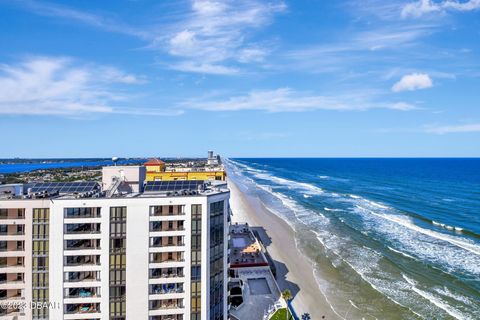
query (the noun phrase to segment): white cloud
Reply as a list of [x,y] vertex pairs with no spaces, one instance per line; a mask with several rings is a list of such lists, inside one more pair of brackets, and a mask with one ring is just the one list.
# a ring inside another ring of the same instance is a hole
[[265,57],[268,53],[266,49],[259,48],[255,48],[251,47],[253,48],[247,48],[243,49],[238,52],[238,61],[242,63],[259,62],[263,61]]
[[232,97],[221,100],[206,99],[200,100],[188,100],[181,104],[182,107],[212,111],[230,111],[253,110],[260,110],[270,112],[298,112],[318,110],[334,110],[338,111],[359,110],[357,111],[378,108],[406,111],[415,109],[415,106],[403,102],[397,103],[382,103],[373,101],[369,96],[351,93],[337,96],[330,96],[314,95],[303,92],[298,92],[288,88],[279,88],[274,90],[252,91],[245,95]]
[[419,17],[431,13],[442,13],[448,10],[465,11],[470,11],[480,9],[480,0],[470,0],[461,2],[456,0],[444,0],[440,1],[426,0],[419,0],[407,4],[402,8],[401,15],[403,17]]
[[467,133],[480,132],[480,123],[476,124],[470,124],[456,125],[434,126],[430,126],[426,127],[424,131],[428,133],[440,134],[457,133]]
[[[270,23],[274,14],[285,10],[286,6],[282,2],[268,3],[263,1],[251,0],[239,2],[235,1],[223,1],[193,0],[191,6],[191,12],[175,24],[169,27],[170,33],[165,40],[168,48],[168,53],[181,60],[172,64],[171,68],[183,71],[219,74],[233,74],[232,70],[237,69],[231,64],[257,62],[262,61],[268,51],[257,44],[248,42],[249,33],[253,30],[257,29]],[[164,46],[163,36],[152,45],[160,48]]]
[[[422,23],[408,24],[402,21],[400,24],[390,25],[373,26],[355,31],[350,31],[346,34],[335,37],[335,39],[343,39],[297,49],[286,50],[279,62],[273,62],[278,69],[296,72],[300,71],[311,73],[330,73],[335,76],[349,74],[353,70],[357,73],[382,72],[378,70],[393,64],[398,64],[405,60],[407,56],[412,59],[418,59],[419,55],[414,48],[419,44],[421,39],[426,37],[435,31],[436,25],[428,23]],[[372,74],[367,74],[371,78]]]
[[161,115],[170,113],[161,110],[138,108],[129,108],[113,107],[112,104],[125,100],[125,96],[113,88],[117,84],[131,84],[142,83],[144,79],[109,66],[91,65],[79,62],[69,58],[37,57],[32,57],[18,64],[0,64],[0,114],[25,115],[53,115],[76,116],[82,115],[108,113]]
[[184,61],[172,64],[170,67],[173,69],[180,71],[189,72],[209,74],[222,75],[231,75],[239,73],[240,71],[239,69],[218,64],[203,63],[199,62],[191,61]]
[[58,17],[71,21],[75,21],[111,32],[120,33],[145,39],[150,37],[148,31],[139,29],[102,16],[97,15],[79,10],[74,9],[61,5],[38,1],[25,0],[23,1],[16,1],[17,4],[39,15]]
[[[239,64],[256,63],[261,62],[269,50],[258,43],[248,40],[253,31],[269,24],[276,13],[285,11],[286,6],[282,0],[272,0],[268,2],[261,0],[246,0],[242,1],[226,0],[192,0],[178,4],[178,12],[171,15],[167,13],[162,17],[169,22],[161,24],[148,24],[138,27],[123,23],[108,16],[99,15],[75,9],[65,6],[44,2],[25,0],[16,4],[38,15],[57,17],[69,21],[74,21],[106,31],[124,34],[136,37],[147,43],[146,48],[165,52],[177,60],[170,63],[170,68],[186,72],[221,74],[233,74],[238,72]],[[190,6],[186,13],[182,6],[186,3]],[[168,10],[173,6],[169,5]]]
[[429,75],[424,73],[414,73],[407,75],[403,76],[398,82],[393,85],[392,90],[395,92],[408,91],[412,91],[416,90],[429,88],[433,86],[433,83]]

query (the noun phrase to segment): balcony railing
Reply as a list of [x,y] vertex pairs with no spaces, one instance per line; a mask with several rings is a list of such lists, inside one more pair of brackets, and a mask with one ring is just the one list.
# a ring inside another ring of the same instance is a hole
[[18,267],[22,267],[26,266],[22,263],[23,264],[2,264],[1,263],[0,268],[13,268]]
[[74,305],[71,307],[67,306],[65,310],[66,315],[67,314],[76,314],[95,313],[99,313],[100,309],[99,304],[81,304],[79,305]]
[[184,206],[153,206],[155,207],[151,207],[151,211],[150,215],[153,216],[174,216],[185,215],[185,213]]
[[84,258],[87,256],[82,256],[78,257],[75,257],[78,259],[72,260],[67,259],[65,262],[65,266],[75,266],[88,265],[86,266],[93,265],[100,265],[100,259],[98,259]]
[[68,240],[67,242],[66,240],[65,250],[90,250],[101,249],[100,245],[100,241],[94,240]]
[[152,273],[150,278],[154,279],[157,278],[169,278],[184,277],[184,273],[169,273],[171,274],[165,273],[158,274],[156,273]]
[[23,284],[26,282],[22,279],[13,279],[11,280],[7,279],[3,279],[5,280],[0,280],[0,284]]
[[169,243],[167,241],[161,242],[163,241],[156,241],[152,243],[151,247],[157,247],[155,248],[162,247],[168,247],[181,246],[185,246],[185,242],[182,241]]
[[95,224],[80,224],[75,227],[69,227],[65,228],[65,234],[97,234],[101,232],[100,230],[100,226]]
[[150,310],[160,310],[171,309],[184,308],[184,306],[183,301],[175,302],[176,301],[169,303],[168,302],[162,303],[154,303],[150,306]]
[[183,293],[184,293],[184,289],[182,284],[159,284],[157,285],[152,285],[151,287],[150,294],[154,295],[161,294]]
[[157,259],[152,259],[150,263],[158,263],[175,262],[183,262],[186,260],[183,258],[161,258]]
[[96,297],[100,297],[99,293],[98,295],[98,290],[94,289],[86,289],[82,288],[78,289],[76,288],[74,288],[69,290],[65,296],[67,298],[85,298]]
[[152,232],[173,231],[184,231],[185,229],[184,222],[182,221],[171,222],[159,221],[155,221],[150,223],[150,231]]
[[78,282],[79,282],[100,281],[100,274],[99,272],[87,271],[84,271],[80,272],[70,272],[65,278],[65,282],[71,282],[69,283]]
[[167,304],[159,305],[155,306],[155,305],[150,308],[150,310],[158,310],[175,309],[180,309],[184,308],[184,305],[180,303],[169,303],[171,304]]

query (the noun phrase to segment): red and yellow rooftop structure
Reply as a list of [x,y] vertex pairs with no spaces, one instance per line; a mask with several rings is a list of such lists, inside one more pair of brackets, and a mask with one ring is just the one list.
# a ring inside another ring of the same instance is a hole
[[180,171],[167,171],[165,162],[161,160],[157,159],[151,159],[143,165],[146,167],[146,181],[164,181],[187,180],[219,180],[224,181],[226,178],[226,172],[223,170],[210,170],[207,168],[201,171],[192,169],[188,169]]

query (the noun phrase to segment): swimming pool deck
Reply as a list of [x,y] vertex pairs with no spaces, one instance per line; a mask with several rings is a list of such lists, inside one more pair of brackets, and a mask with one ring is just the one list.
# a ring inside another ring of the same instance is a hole
[[230,225],[230,257],[231,269],[234,273],[233,281],[240,280],[243,285],[241,286],[242,290],[243,303],[236,307],[230,307],[230,314],[236,319],[243,320],[260,319],[264,319],[264,316],[281,307],[286,307],[286,303],[281,297],[281,293],[276,281],[271,271],[262,247],[252,232],[247,224]]
[[284,301],[281,297],[281,293],[271,272],[268,267],[251,267],[247,268],[239,268],[237,271],[238,278],[243,281],[243,297],[244,301],[239,307],[230,309],[230,313],[236,318],[240,320],[264,319],[264,315],[276,305],[279,307],[287,307]]

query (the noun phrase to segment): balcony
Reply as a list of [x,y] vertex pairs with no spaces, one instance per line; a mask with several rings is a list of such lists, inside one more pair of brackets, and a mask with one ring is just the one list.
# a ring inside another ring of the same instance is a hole
[[159,217],[160,216],[174,216],[185,215],[185,210],[183,205],[165,205],[163,206],[152,206],[150,210],[150,215],[153,216]]
[[0,236],[14,236],[25,235],[24,226],[23,224],[18,224],[16,225],[0,225]]
[[150,294],[152,295],[165,294],[182,293],[184,292],[183,283],[166,283],[164,284],[154,284],[150,285]]
[[97,240],[86,239],[82,239],[84,240],[69,240],[65,241],[65,250],[84,250],[101,249],[100,246],[100,240],[96,239]]
[[150,231],[153,232],[174,231],[184,231],[185,229],[183,220],[179,221],[155,221],[150,223]]
[[82,271],[78,272],[70,272],[65,274],[65,282],[72,283],[85,282],[89,282],[100,281],[100,272],[92,271]]
[[182,252],[163,252],[159,253],[151,253],[150,256],[150,263],[155,263],[174,262],[183,262],[184,260],[184,253]]
[[184,277],[183,267],[178,267],[180,268],[161,268],[151,269],[150,272],[150,278],[152,279],[165,278],[171,278]]
[[177,314],[179,315],[168,315],[154,316],[150,316],[149,320],[184,320],[184,316],[181,314]]
[[100,311],[100,304],[98,303],[86,303],[84,304],[67,304],[65,307],[65,314],[80,314],[99,313]]
[[85,298],[100,297],[100,292],[99,288],[70,288],[65,290],[65,293],[64,298],[68,299],[69,298]]
[[86,256],[67,256],[65,259],[65,266],[81,266],[86,265],[84,266],[95,265],[100,265],[100,256],[94,256],[88,255]]
[[161,299],[163,300],[158,300],[150,301],[150,310],[162,310],[175,309],[179,309],[184,308],[184,304],[183,299]]
[[66,224],[65,227],[65,234],[96,234],[100,233],[100,224],[96,223],[85,223],[81,224]]
[[6,272],[7,269],[22,268],[24,267],[24,257],[1,257],[0,260],[0,272]]
[[24,289],[25,286],[24,275],[23,273],[9,273],[5,274],[0,274],[0,290],[7,290]]
[[22,295],[22,289],[14,289],[8,290],[0,290],[0,300],[4,301],[17,300],[21,300],[25,298]]
[[12,220],[25,219],[25,213],[24,209],[0,209],[0,220]]
[[179,236],[175,237],[171,236],[172,237],[154,237],[150,238],[150,243],[151,247],[173,247],[177,246],[178,247],[185,246],[184,238],[183,236]]
[[65,211],[64,216],[66,219],[85,218],[100,218],[101,216],[100,208],[66,208]]
[[23,252],[24,250],[24,241],[22,240],[7,240],[5,241],[0,241],[0,252],[7,252],[11,254],[15,254],[15,252]]

